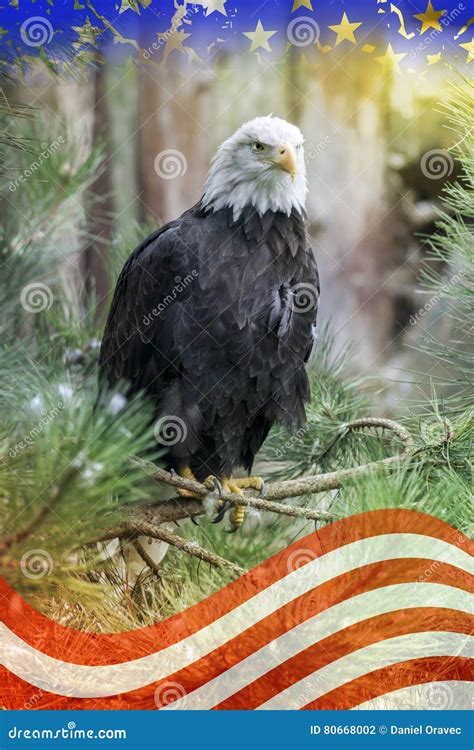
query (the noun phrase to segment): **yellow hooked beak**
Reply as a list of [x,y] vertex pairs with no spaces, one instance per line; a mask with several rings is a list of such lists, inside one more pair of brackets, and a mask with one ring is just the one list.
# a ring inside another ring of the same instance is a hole
[[274,160],[277,165],[290,174],[292,179],[295,179],[297,171],[297,162],[295,149],[292,145],[285,143],[275,147],[275,153]]

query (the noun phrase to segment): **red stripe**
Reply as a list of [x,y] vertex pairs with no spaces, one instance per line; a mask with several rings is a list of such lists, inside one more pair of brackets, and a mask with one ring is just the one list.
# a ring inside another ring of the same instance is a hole
[[370,618],[343,629],[303,650],[216,706],[217,709],[225,710],[248,709],[256,708],[284,690],[320,669],[337,660],[377,642],[402,635],[420,632],[443,631],[471,634],[473,625],[473,617],[455,610],[436,608],[404,609]]
[[467,551],[474,547],[465,535],[436,518],[414,511],[394,509],[368,512],[336,522],[298,541],[204,601],[179,614],[146,628],[117,634],[93,634],[76,631],[55,623],[35,610],[4,582],[0,580],[0,617],[19,637],[34,647],[56,658],[63,659],[66,653],[68,661],[79,664],[112,664],[124,662],[154,653],[192,634],[235,608],[288,573],[289,558],[297,552],[309,550],[316,556],[320,556],[339,547],[358,540],[389,533],[410,533],[431,536],[456,545]]
[[[410,660],[372,672],[337,689],[306,705],[303,710],[341,710],[353,708],[366,701],[405,687],[430,682],[454,680],[463,681],[473,681],[472,660],[462,657],[429,657],[422,659]],[[126,696],[110,705],[103,699],[80,701],[44,693],[19,679],[0,666],[0,707],[20,710],[53,709],[57,710],[90,709],[104,710],[113,709],[135,709],[154,708],[154,705],[130,704]]]
[[[429,682],[452,681],[473,681],[473,659],[462,657],[428,657],[421,659],[413,659],[372,672],[348,683],[304,706],[304,710],[343,710],[353,708],[372,699],[399,689]],[[433,709],[441,706],[433,705]],[[447,704],[446,709],[452,707]]]
[[[155,708],[153,695],[155,689],[167,681],[178,682],[189,693],[225,671],[247,656],[300,623],[337,603],[360,593],[389,585],[408,583],[425,576],[430,561],[401,559],[375,563],[339,576],[325,583],[281,608],[211,653],[180,671],[154,684],[123,695],[100,700],[107,703],[106,708],[121,708],[128,704],[130,708]],[[472,588],[472,581],[466,573],[446,563],[440,563],[433,571],[430,582],[449,585],[465,590]],[[97,699],[76,699],[73,705],[70,699],[56,698],[71,708],[99,708]],[[46,708],[41,700],[36,707]],[[48,704],[53,696],[44,696]],[[21,702],[25,701],[24,690],[21,694]]]
[[[154,697],[155,685],[145,687],[138,691],[111,698],[93,699],[73,699],[44,692],[32,686],[0,667],[0,705],[10,709],[108,709],[155,709]],[[432,661],[438,669],[429,672],[429,680],[460,679],[472,679],[472,660],[458,658],[464,665],[470,662],[471,667],[470,676],[465,666],[460,676],[453,676],[452,657],[435,657],[431,659],[406,661],[396,665],[406,677],[405,683],[401,680],[393,684],[389,679],[378,683],[384,687],[380,693],[358,692],[358,680],[346,684],[357,686],[339,699],[337,692],[345,688],[342,686],[329,694],[332,704],[327,706],[312,704],[322,701],[324,696],[304,708],[350,707],[383,693],[418,682],[428,681],[428,677],[420,680],[417,669],[412,676],[410,670],[404,671],[404,665],[426,661]],[[250,692],[247,702],[233,705],[232,698],[216,707],[220,709],[234,708],[249,709],[256,708],[271,697],[269,690],[263,694]],[[460,623],[457,617],[459,613],[455,612],[458,627],[454,627],[448,609],[444,613],[453,632],[465,632],[467,623]],[[414,630],[421,632],[432,629],[435,623],[433,617],[427,618],[423,627],[421,619],[417,620],[420,626]],[[287,685],[280,684],[282,689],[307,675],[301,671],[291,675]],[[345,654],[338,651],[321,661],[321,667]],[[357,625],[360,630],[359,636],[363,639],[364,629],[370,621]],[[369,674],[374,675],[393,669],[389,667]],[[447,623],[436,618],[442,628],[447,629]],[[342,706],[342,701],[356,700],[357,702]],[[347,642],[346,651],[350,653],[351,643]],[[236,696],[242,696],[245,691],[240,691]],[[401,634],[403,628],[399,628],[396,634]],[[357,645],[361,648],[361,639]],[[360,678],[362,687],[364,678]]]

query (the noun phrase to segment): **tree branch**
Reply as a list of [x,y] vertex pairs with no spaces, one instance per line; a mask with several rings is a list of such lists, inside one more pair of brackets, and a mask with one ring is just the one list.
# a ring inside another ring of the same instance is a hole
[[[331,522],[337,517],[333,514],[304,507],[281,503],[276,501],[340,488],[346,482],[371,472],[382,466],[390,466],[410,457],[414,450],[413,440],[409,432],[397,422],[381,418],[363,418],[341,425],[335,439],[339,439],[351,431],[368,428],[381,428],[392,432],[402,441],[403,449],[401,454],[348,469],[293,480],[277,482],[267,485],[265,498],[257,497],[250,491],[240,494],[222,492],[220,500],[231,505],[245,505],[264,511],[316,521]],[[132,455],[129,460],[132,465],[141,469],[157,483],[192,492],[195,497],[180,496],[133,508],[120,525],[107,531],[101,540],[132,535],[149,536],[166,542],[217,567],[226,567],[239,576],[245,571],[235,564],[172,533],[162,527],[163,523],[201,515],[206,512],[203,501],[210,493],[205,485],[163,470],[151,462]]]
[[[240,495],[229,493],[222,493],[222,499],[232,504],[246,504],[263,510],[290,515],[299,515],[317,520],[334,520],[331,514],[317,513],[304,508],[299,509],[270,502],[340,488],[346,481],[357,478],[381,467],[393,465],[411,456],[414,450],[414,443],[411,435],[403,426],[392,420],[380,418],[363,418],[341,425],[339,429],[339,437],[351,431],[367,428],[379,428],[392,431],[402,441],[403,449],[401,454],[355,467],[317,475],[267,484],[265,499],[258,499],[247,493]],[[137,457],[130,457],[130,462],[135,466],[140,468],[157,482],[190,491],[199,498],[205,498],[210,491],[201,483],[173,474]],[[185,498],[179,497],[167,502],[182,504]],[[199,509],[194,506],[190,515],[199,515]],[[308,516],[308,512],[318,517]],[[186,517],[180,514],[179,518]]]
[[[139,527],[134,526],[133,533],[153,538],[167,543],[217,568],[227,568],[235,574],[239,576],[245,573],[245,569],[226,559],[221,557],[214,553],[201,547],[196,543],[185,539],[154,523],[143,521]],[[143,560],[157,577],[161,579],[160,571],[158,566],[148,554],[145,549],[138,541],[134,541],[133,544],[136,550]]]
[[[207,512],[203,500],[213,493],[203,484],[163,470],[151,462],[132,455],[128,463],[139,468],[159,485],[165,485],[190,492],[192,496],[179,496],[133,507],[128,510],[119,524],[101,533],[100,538],[89,539],[90,543],[118,538],[129,538],[146,564],[159,576],[159,571],[137,540],[137,536],[148,536],[165,542],[218,568],[227,568],[237,575],[241,575],[245,572],[243,568],[163,528],[162,524],[201,515]],[[393,432],[402,443],[403,449],[400,454],[351,468],[292,480],[271,483],[267,485],[265,497],[256,497],[252,490],[239,494],[223,492],[218,500],[233,505],[250,506],[260,510],[314,521],[331,522],[337,518],[333,513],[282,503],[277,501],[340,488],[345,483],[383,467],[394,466],[414,455],[414,442],[409,432],[397,422],[381,418],[363,418],[341,425],[330,447],[349,432],[366,428],[379,428]],[[56,502],[76,470],[73,466],[65,474],[61,483],[52,490],[47,508]],[[40,514],[24,529],[19,531],[9,540],[8,547],[22,540],[35,525],[41,523],[46,512],[44,507]]]

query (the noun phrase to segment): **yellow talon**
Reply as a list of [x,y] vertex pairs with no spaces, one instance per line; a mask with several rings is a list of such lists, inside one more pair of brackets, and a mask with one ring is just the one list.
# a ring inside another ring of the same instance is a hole
[[[188,479],[194,481],[198,481],[194,474],[189,466],[185,466],[180,468],[177,474],[183,478]],[[180,496],[185,497],[196,497],[192,490],[185,489],[181,488],[177,488],[177,492]]]
[[[265,484],[263,479],[258,476],[249,476],[251,477],[238,478],[234,478],[231,480],[234,487],[234,491],[241,493],[243,489],[253,489],[258,491],[261,497],[264,494]],[[242,505],[235,505],[230,515],[230,519],[233,531],[235,531],[242,525],[245,518],[246,506]]]
[[[234,532],[238,530],[242,525],[245,518],[245,513],[246,509],[245,505],[235,505],[229,515],[229,518],[231,526],[231,531]],[[224,491],[235,494],[243,494],[239,480],[231,477],[223,480],[222,484]]]
[[258,476],[250,476],[248,477],[233,479],[233,481],[239,488],[244,489],[253,489],[259,492],[259,493],[263,493],[265,487],[265,483],[262,477]]
[[245,518],[246,506],[242,505],[235,505],[231,512],[229,517],[233,531],[236,531],[243,523]]
[[[222,493],[243,494],[243,489],[253,489],[258,491],[261,497],[263,495],[265,486],[264,481],[261,477],[255,476],[241,478],[225,477],[220,478],[210,475],[203,483],[211,490],[217,490],[220,496]],[[230,513],[229,517],[231,525],[231,531],[237,531],[244,522],[246,510],[246,506],[238,504],[233,507]],[[217,523],[221,521],[229,507],[229,503],[224,501],[221,506],[213,523]]]

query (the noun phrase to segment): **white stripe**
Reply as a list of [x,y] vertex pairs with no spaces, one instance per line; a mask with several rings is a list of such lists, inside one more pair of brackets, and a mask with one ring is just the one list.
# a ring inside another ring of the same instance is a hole
[[303,622],[252,654],[222,674],[173,704],[169,708],[202,709],[210,709],[288,659],[294,656],[304,649],[334,634],[343,629],[368,618],[405,608],[428,607],[441,607],[459,610],[472,614],[474,610],[474,597],[468,593],[445,585],[416,583],[395,585],[369,591],[341,602]]
[[425,578],[429,581],[439,562],[444,561],[468,571],[474,569],[472,559],[462,550],[441,540],[416,534],[387,534],[353,542],[328,553],[296,570],[255,595],[251,599],[192,635],[156,653],[123,664],[103,666],[88,666],[69,664],[45,655],[26,644],[0,622],[1,662],[12,672],[33,685],[57,694],[81,697],[103,697],[129,691],[165,678],[211,652],[273,612],[314,587],[358,567],[388,559],[423,558],[428,560]]
[[474,682],[462,681],[440,681],[420,684],[402,688],[372,699],[357,706],[352,710],[471,710],[474,704]]
[[258,708],[267,710],[290,709],[299,709],[327,693],[372,671],[384,668],[407,660],[427,657],[474,656],[474,637],[450,632],[422,632],[395,637],[372,644],[360,650],[336,660],[286,689],[263,704]]

